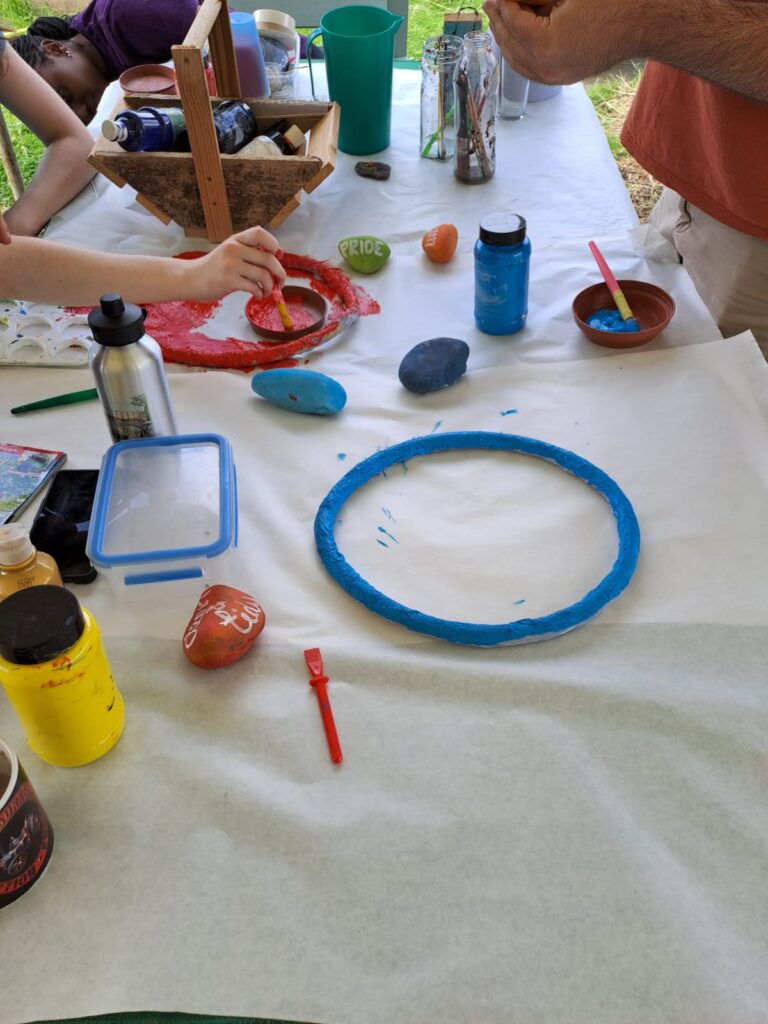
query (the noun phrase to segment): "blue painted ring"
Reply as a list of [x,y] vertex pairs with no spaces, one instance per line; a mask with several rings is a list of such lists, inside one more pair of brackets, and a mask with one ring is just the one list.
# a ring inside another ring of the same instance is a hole
[[[636,568],[640,544],[639,526],[631,503],[619,486],[602,470],[582,457],[549,443],[521,436],[487,432],[456,432],[414,438],[375,453],[348,471],[329,492],[319,507],[314,524],[316,546],[322,562],[331,577],[351,596],[376,614],[413,630],[454,643],[479,646],[494,646],[521,643],[551,638],[578,627],[591,619],[626,588]],[[334,525],[344,504],[354,492],[388,468],[413,458],[438,452],[473,449],[510,451],[529,455],[555,464],[583,481],[605,498],[614,516],[618,537],[618,553],[612,568],[596,587],[572,605],[544,616],[497,624],[474,623],[444,619],[428,615],[394,601],[373,587],[352,568],[338,549],[334,535]]]

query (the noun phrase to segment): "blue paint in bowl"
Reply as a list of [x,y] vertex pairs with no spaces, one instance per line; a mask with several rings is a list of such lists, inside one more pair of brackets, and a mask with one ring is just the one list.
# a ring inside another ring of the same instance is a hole
[[635,333],[639,330],[639,326],[636,320],[632,320],[624,321],[618,309],[614,308],[604,308],[596,311],[589,316],[586,321],[589,326],[597,330],[606,331],[617,333]]

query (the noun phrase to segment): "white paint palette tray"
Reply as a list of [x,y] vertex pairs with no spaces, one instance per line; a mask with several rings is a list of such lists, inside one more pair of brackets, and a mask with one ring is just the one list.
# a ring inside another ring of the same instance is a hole
[[69,313],[62,307],[0,299],[0,365],[87,366],[88,354],[93,341],[85,314]]

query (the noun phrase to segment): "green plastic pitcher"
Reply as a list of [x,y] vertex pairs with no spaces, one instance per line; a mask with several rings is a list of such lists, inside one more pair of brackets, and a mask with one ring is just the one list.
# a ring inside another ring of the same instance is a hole
[[307,51],[313,98],[315,94],[309,50],[313,40],[320,34],[323,38],[329,95],[341,108],[338,148],[347,154],[364,155],[376,153],[389,147],[390,135],[394,37],[404,18],[381,8],[355,5],[337,8],[326,12],[321,18],[319,27],[310,34],[307,43]]

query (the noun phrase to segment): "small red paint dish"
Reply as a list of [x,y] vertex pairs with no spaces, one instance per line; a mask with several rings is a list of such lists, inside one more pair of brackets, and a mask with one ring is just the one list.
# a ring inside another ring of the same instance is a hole
[[250,298],[245,309],[246,317],[260,336],[267,340],[281,342],[298,339],[319,329],[326,319],[328,308],[325,298],[312,289],[300,286],[288,285],[282,288],[283,297],[295,328],[287,330],[283,325],[273,296],[269,295],[262,299]]
[[618,283],[641,329],[634,332],[618,332],[602,330],[590,326],[587,321],[592,314],[602,309],[610,309],[616,307],[613,298],[606,284],[602,282],[584,289],[573,300],[572,311],[575,322],[590,341],[603,347],[622,349],[636,348],[649,343],[666,328],[675,312],[675,304],[671,295],[661,288],[648,282],[619,279]]
[[176,92],[176,80],[174,70],[164,65],[158,64],[143,64],[128,69],[119,76],[119,83],[125,93],[151,93],[156,94]]

